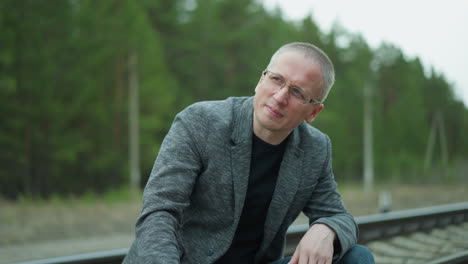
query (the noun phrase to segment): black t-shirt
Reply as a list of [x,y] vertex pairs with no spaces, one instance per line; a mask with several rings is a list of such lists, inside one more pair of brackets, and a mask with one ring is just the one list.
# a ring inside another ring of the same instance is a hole
[[216,263],[220,264],[239,263],[247,264],[253,262],[255,254],[258,250],[263,238],[264,230],[264,225],[268,209],[276,186],[276,182],[286,145],[287,139],[278,145],[272,145],[263,141],[254,134],[252,142],[252,152],[249,181],[243,209],[237,229],[231,245],[227,252]]

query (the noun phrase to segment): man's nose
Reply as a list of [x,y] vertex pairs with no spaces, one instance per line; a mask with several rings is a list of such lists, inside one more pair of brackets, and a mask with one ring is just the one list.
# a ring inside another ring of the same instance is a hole
[[286,104],[288,103],[289,95],[289,88],[286,84],[285,86],[279,88],[274,95],[275,100],[279,102],[280,103]]

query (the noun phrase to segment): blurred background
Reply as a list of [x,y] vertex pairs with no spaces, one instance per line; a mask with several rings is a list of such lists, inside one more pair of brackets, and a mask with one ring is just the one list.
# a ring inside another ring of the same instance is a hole
[[[294,41],[310,42],[322,48],[334,62],[338,78],[325,104],[325,109],[313,124],[332,137],[334,172],[346,205],[355,216],[378,213],[382,199],[391,201],[391,211],[468,200],[468,99],[463,102],[463,82],[430,59],[421,59],[413,46],[409,56],[401,45],[385,39],[369,41],[358,26],[349,31],[345,20],[336,19],[338,13],[332,13],[333,23],[319,24],[313,7],[303,6],[304,13],[297,14],[286,7],[303,7],[299,1],[211,0],[112,0],[102,1],[80,0],[1,0],[0,8],[0,263],[65,255],[108,249],[128,247],[133,239],[134,225],[141,203],[141,194],[163,139],[177,113],[195,101],[223,99],[230,96],[252,96],[258,80],[274,51],[283,44]],[[439,29],[431,31],[409,28],[408,35],[429,34],[447,57],[463,58],[467,54],[444,47],[444,43],[457,42],[458,35],[438,38]],[[336,1],[336,10],[346,14]],[[410,10],[416,19],[420,10]]]

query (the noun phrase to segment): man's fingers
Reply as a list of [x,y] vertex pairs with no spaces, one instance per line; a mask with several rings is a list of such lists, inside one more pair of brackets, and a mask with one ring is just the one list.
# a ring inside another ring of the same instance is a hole
[[298,245],[293,255],[288,263],[289,264],[332,264],[332,262],[330,256],[324,254],[311,249],[308,250],[300,245]]
[[291,259],[288,263],[289,264],[298,264],[299,255],[298,251],[299,253],[299,247],[297,247],[293,254],[292,258]]
[[299,262],[297,263],[302,264],[309,264],[309,257],[308,259],[307,255],[302,254],[299,259]]

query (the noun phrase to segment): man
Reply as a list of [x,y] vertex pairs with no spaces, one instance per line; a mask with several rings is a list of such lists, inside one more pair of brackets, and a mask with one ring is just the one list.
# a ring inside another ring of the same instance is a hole
[[[253,263],[334,263],[342,258],[345,263],[372,263],[372,255],[363,247],[355,246],[358,230],[352,216],[348,214],[337,191],[332,171],[330,141],[327,136],[309,125],[323,109],[323,103],[334,81],[334,70],[331,61],[319,48],[307,43],[289,43],[280,48],[272,57],[267,69],[262,72],[253,97],[229,98],[223,101],[202,102],[192,105],[177,115],[162,145],[143,195],[143,208],[136,225],[136,239],[123,263]],[[302,210],[309,219],[310,227],[297,247],[291,259],[281,259],[286,231]]]

